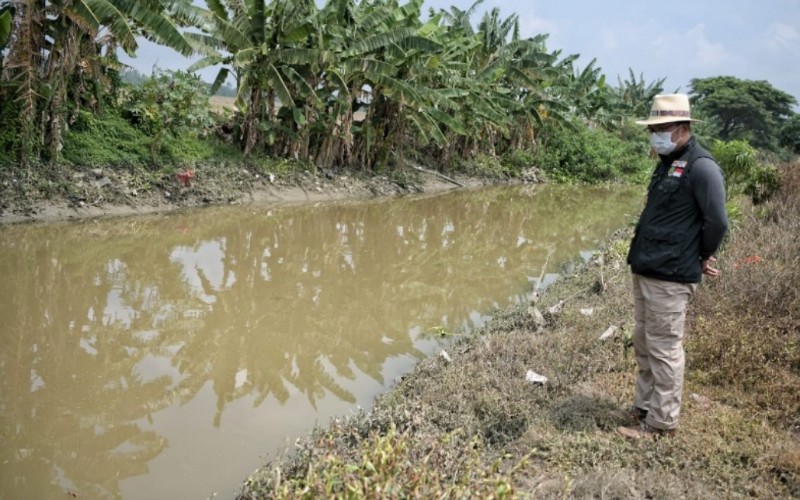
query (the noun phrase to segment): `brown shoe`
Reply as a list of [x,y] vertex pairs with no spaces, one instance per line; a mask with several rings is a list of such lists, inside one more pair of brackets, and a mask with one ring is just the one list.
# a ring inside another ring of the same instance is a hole
[[631,406],[625,410],[614,410],[609,412],[609,416],[616,419],[621,420],[626,420],[630,421],[634,423],[643,423],[649,411],[642,409],[635,406]]
[[664,437],[673,437],[676,433],[676,429],[658,429],[651,426],[646,423],[639,424],[641,425],[630,427],[625,427],[621,426],[616,429],[617,434],[628,439],[646,439],[655,441]]

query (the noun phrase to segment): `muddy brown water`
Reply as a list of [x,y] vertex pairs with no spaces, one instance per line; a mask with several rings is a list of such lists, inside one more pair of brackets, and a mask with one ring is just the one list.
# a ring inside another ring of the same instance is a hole
[[587,258],[612,231],[628,223],[640,207],[641,189],[540,186],[461,190],[433,196],[298,206],[246,206],[215,208],[159,216],[0,227],[0,498],[117,498],[132,499],[233,497],[243,479],[271,455],[330,418],[370,407],[371,401],[422,358],[438,352],[447,341],[438,332],[461,333],[482,324],[493,310],[526,300],[533,289],[553,279],[566,262]]

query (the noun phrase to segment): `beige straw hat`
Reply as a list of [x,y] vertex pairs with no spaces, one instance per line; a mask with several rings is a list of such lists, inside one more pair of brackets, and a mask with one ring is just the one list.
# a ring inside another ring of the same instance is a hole
[[643,125],[655,125],[676,122],[682,122],[686,121],[695,122],[701,121],[691,118],[689,99],[686,94],[660,94],[655,96],[648,119],[636,121],[636,124]]

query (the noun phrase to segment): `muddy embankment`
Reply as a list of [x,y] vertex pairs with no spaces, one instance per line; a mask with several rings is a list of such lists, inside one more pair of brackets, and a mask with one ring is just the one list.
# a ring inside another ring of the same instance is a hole
[[[39,181],[34,185],[13,179],[4,181],[0,188],[0,223],[47,222],[110,216],[123,216],[166,212],[195,207],[226,204],[261,203],[291,204],[335,200],[360,199],[442,191],[456,188],[515,182],[540,182],[538,169],[531,168],[520,178],[514,179],[443,174],[427,169],[409,168],[400,175],[366,175],[359,172],[337,171],[297,171],[279,174],[259,173],[254,169],[230,166],[222,168],[218,166],[181,171],[173,175],[148,178],[114,170],[97,168],[63,175],[58,182]],[[54,190],[52,195],[43,194]]]

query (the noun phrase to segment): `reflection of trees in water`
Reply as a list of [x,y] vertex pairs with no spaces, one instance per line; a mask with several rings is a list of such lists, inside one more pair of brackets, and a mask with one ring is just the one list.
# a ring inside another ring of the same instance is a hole
[[[2,432],[0,436],[1,490],[11,498],[54,498],[65,495],[63,488],[74,488],[96,497],[118,495],[120,479],[145,473],[149,462],[166,447],[165,439],[152,432],[144,432],[133,422],[167,405],[164,395],[168,379],[141,380],[132,369],[148,354],[147,343],[138,339],[109,313],[108,300],[125,286],[125,276],[114,263],[120,254],[114,245],[84,245],[74,240],[67,226],[53,228],[7,228],[0,238],[0,273],[5,281],[0,293],[0,392]],[[80,245],[78,253],[68,245]]]
[[[447,322],[457,326],[469,324],[474,311],[485,312],[498,305],[496,297],[509,297],[509,275],[524,289],[529,276],[537,276],[549,252],[566,259],[596,245],[597,229],[620,224],[608,221],[608,213],[620,213],[619,204],[629,205],[630,197],[624,193],[571,197],[570,193],[499,190],[453,194],[445,197],[385,201],[363,204],[284,209],[249,217],[219,218],[218,223],[202,227],[201,242],[214,237],[224,251],[221,260],[194,267],[197,279],[185,276],[186,281],[202,283],[196,294],[216,299],[203,318],[203,327],[191,335],[176,356],[190,395],[207,380],[213,381],[220,413],[227,402],[250,393],[259,405],[269,395],[284,402],[292,388],[306,395],[312,405],[328,391],[346,402],[356,399],[341,383],[354,378],[356,369],[382,383],[382,367],[388,357],[411,354],[419,357],[410,331]],[[246,369],[247,382],[236,387],[236,375]]]
[[[0,270],[13,281],[0,293],[3,427],[3,441],[3,483],[23,476],[42,485],[41,497],[53,496],[50,483],[75,484],[80,490],[118,494],[118,480],[146,472],[147,462],[168,446],[163,437],[141,430],[135,422],[174,403],[187,403],[209,382],[217,398],[216,427],[227,403],[248,395],[258,407],[270,396],[283,404],[297,391],[313,406],[328,393],[348,403],[357,400],[348,384],[362,374],[382,383],[385,360],[399,356],[421,356],[411,332],[442,324],[455,328],[471,324],[472,318],[512,299],[509,283],[524,291],[531,276],[538,276],[549,251],[562,260],[594,246],[593,238],[604,236],[608,213],[620,213],[632,197],[624,193],[582,194],[580,198],[566,187],[543,190],[488,190],[456,193],[432,198],[280,209],[250,215],[224,210],[166,217],[52,228],[13,229],[14,236],[0,238]],[[43,382],[29,381],[33,373]]]

